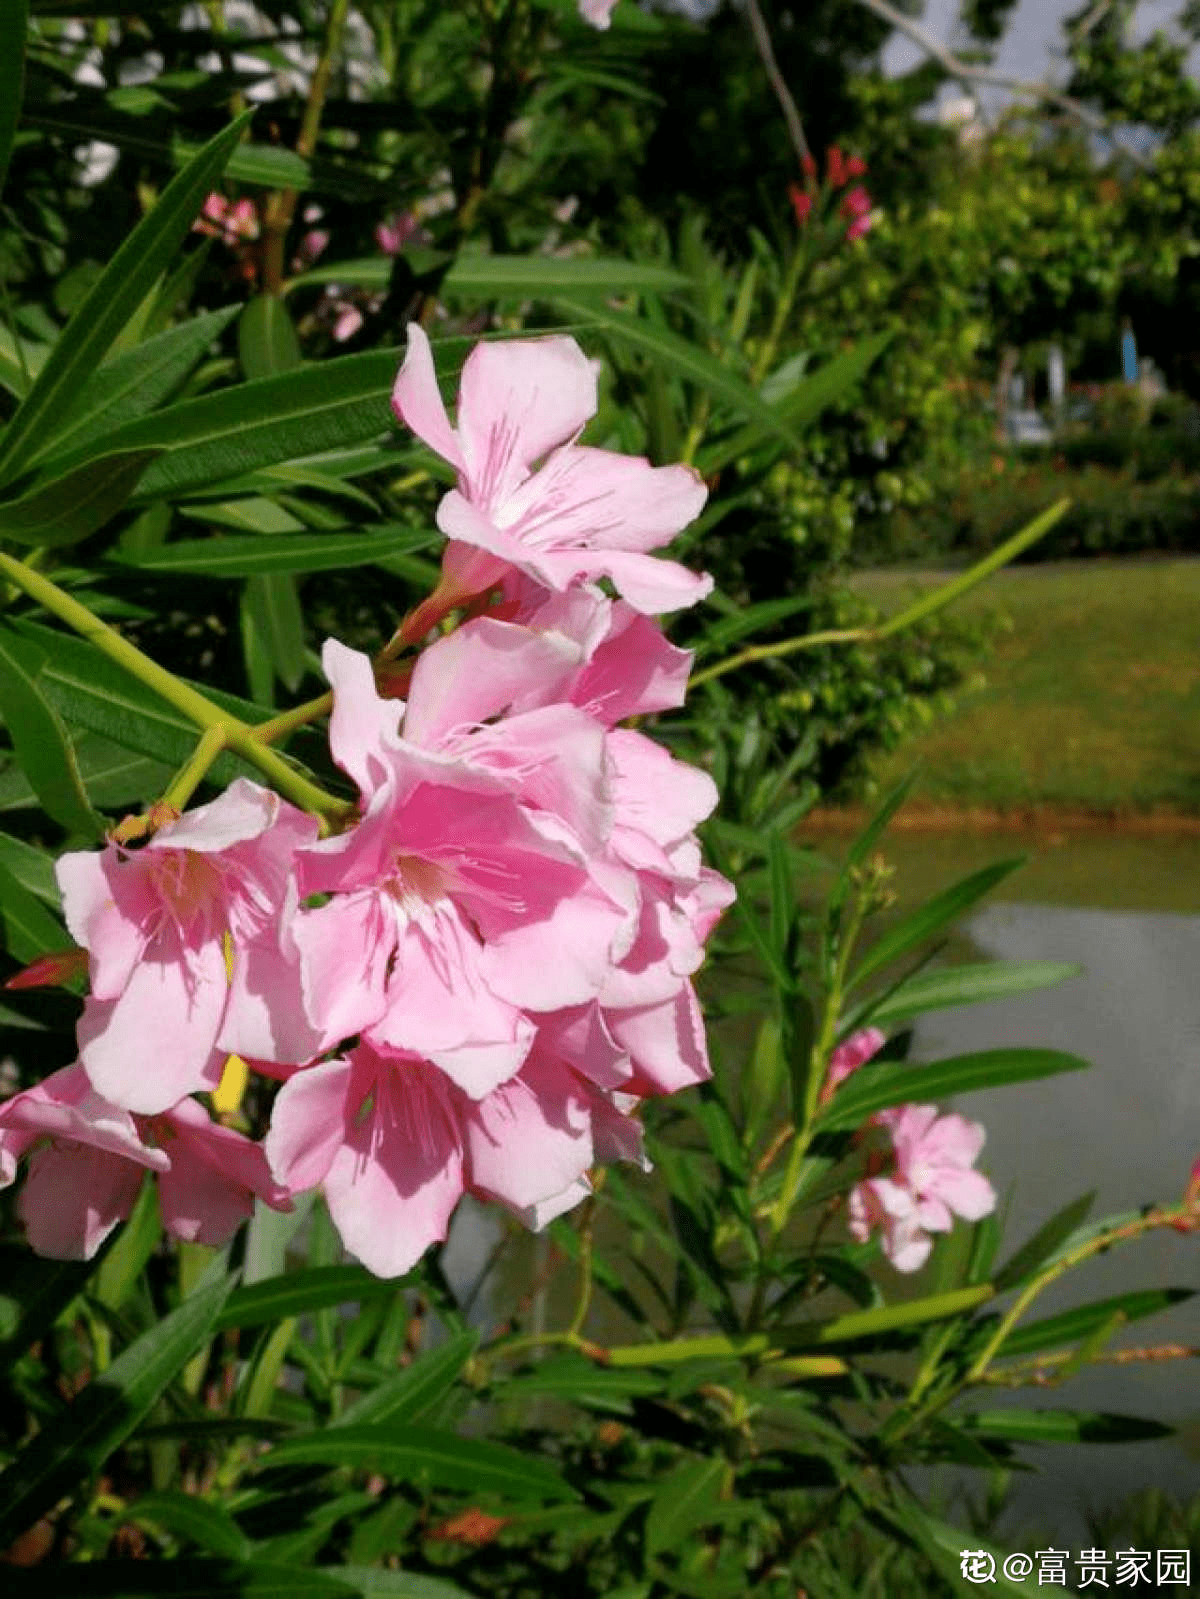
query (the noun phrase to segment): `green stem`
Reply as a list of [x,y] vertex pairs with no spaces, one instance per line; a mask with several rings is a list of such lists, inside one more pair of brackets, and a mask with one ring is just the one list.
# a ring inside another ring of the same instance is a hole
[[280,793],[327,824],[344,821],[354,809],[301,775],[278,753],[259,743],[252,728],[167,671],[53,582],[6,553],[0,552],[0,572],[30,597],[204,730],[220,728],[224,744],[260,771]]
[[692,675],[688,686],[692,688],[758,661],[784,657],[802,650],[833,643],[849,643],[870,641],[880,636],[878,630],[867,628],[828,630],[770,644],[751,646]]
[[807,256],[805,240],[801,238],[797,241],[767,338],[759,352],[751,371],[750,380],[751,386],[757,388],[762,381],[770,365],[792,309]]
[[287,735],[321,716],[329,714],[333,707],[333,691],[327,691],[323,695],[283,712],[268,720],[254,725],[252,732],[255,739],[262,744],[268,744]]
[[205,730],[191,755],[162,796],[162,804],[180,812],[185,808],[192,795],[226,744],[226,729],[224,724],[218,724]]

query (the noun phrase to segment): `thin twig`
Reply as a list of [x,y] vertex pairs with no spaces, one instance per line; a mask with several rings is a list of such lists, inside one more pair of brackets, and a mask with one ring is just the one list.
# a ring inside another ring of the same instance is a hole
[[778,65],[767,25],[757,0],[745,0],[747,16],[753,37],[768,79],[781,107],[797,157],[806,177],[811,180],[810,168],[812,156],[798,109]]
[[954,54],[920,24],[899,11],[886,0],[855,0],[862,6],[903,33],[943,67],[947,73],[968,88],[973,83],[991,84],[1057,106],[1088,128],[1104,137],[1138,166],[1148,170],[1152,164],[1137,151],[1117,141],[1106,119],[1080,101],[1043,81],[1031,81],[1014,78],[988,67],[966,62]]

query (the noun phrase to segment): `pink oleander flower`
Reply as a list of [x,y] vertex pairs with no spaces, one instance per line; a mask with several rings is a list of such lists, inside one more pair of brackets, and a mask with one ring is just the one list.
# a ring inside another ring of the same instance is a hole
[[98,852],[70,852],[59,859],[56,870],[69,930],[89,955],[90,994],[78,1027],[81,1063],[97,1092],[125,1110],[151,1115],[167,1110],[192,1092],[216,1086],[227,1053],[240,1052],[241,1030],[263,1002],[249,969],[258,943],[272,944],[295,849],[317,838],[317,822],[252,782],[239,778],[217,799],[161,827],[136,851],[113,844]]
[[934,1105],[907,1105],[878,1112],[870,1121],[889,1130],[894,1150],[891,1174],[870,1177],[855,1185],[849,1197],[849,1226],[852,1237],[864,1243],[874,1228],[881,1229],[883,1250],[898,1271],[913,1272],[925,1263],[933,1246],[930,1234],[950,1231],[955,1215],[974,1222],[994,1210],[997,1196],[987,1179],[972,1169],[986,1138],[984,1127],[957,1114],[940,1115]]
[[853,1034],[832,1052],[820,1098],[820,1104],[828,1103],[838,1085],[860,1067],[872,1059],[886,1043],[886,1036],[879,1028],[869,1027]]
[[132,1208],[147,1170],[155,1172],[163,1224],[175,1238],[220,1246],[251,1213],[255,1195],[276,1209],[290,1209],[290,1194],[272,1178],[261,1146],[212,1121],[202,1106],[189,1098],[154,1117],[134,1117],[96,1093],[82,1067],[74,1064],[0,1104],[0,1187],[13,1182],[19,1159],[30,1153],[29,1171],[17,1208],[31,1245],[38,1253],[60,1259],[89,1259]]
[[827,181],[831,188],[837,189],[843,187],[848,180],[848,174],[844,157],[839,146],[832,145],[827,148],[826,165],[826,171]]
[[[490,726],[461,726],[453,719],[454,699],[443,692],[438,703],[450,720],[418,716],[427,678],[439,689],[438,645],[425,653],[414,674],[404,732],[399,729],[405,706],[379,696],[367,658],[329,640],[322,657],[335,694],[329,735],[334,758],[360,788],[362,819],[349,832],[297,850],[294,860],[299,899],[321,896],[325,903],[293,908],[275,956],[259,965],[256,990],[279,996],[258,1037],[242,1039],[237,1053],[285,1065],[301,1065],[357,1033],[382,1050],[418,1055],[435,1065],[472,1097],[481,1097],[519,1070],[532,1045],[535,1027],[526,1010],[531,988],[546,1011],[594,995],[630,918],[630,909],[591,880],[585,846],[597,844],[608,828],[603,731],[581,710],[556,705]],[[298,978],[303,1005],[287,1002]],[[442,660],[452,670],[459,659],[451,650]]]
[[651,615],[691,605],[711,591],[711,579],[646,553],[665,544],[697,516],[707,495],[701,477],[688,466],[652,467],[647,460],[578,445],[575,440],[597,407],[596,371],[572,338],[560,337],[481,343],[471,352],[462,370],[456,428],[452,428],[438,390],[429,340],[416,323],[408,329],[408,349],[392,395],[397,416],[458,471],[458,486],[441,499],[437,524],[449,539],[440,586],[405,624],[405,638],[419,638],[446,613],[503,583],[514,568],[559,593],[581,581],[607,576],[633,608]]
[[611,15],[617,0],[578,0],[578,9],[580,17],[598,30],[607,30],[611,25]]
[[257,211],[254,202],[247,197],[231,204],[219,191],[208,195],[202,207],[201,215],[193,224],[193,230],[221,239],[231,249],[239,244],[256,240],[260,232]]
[[858,177],[866,175],[869,169],[867,163],[859,155],[852,155],[845,160],[844,167],[845,176],[848,181]]
[[806,225],[813,208],[813,197],[794,182],[788,184],[788,195],[794,211],[798,225],[802,227]]
[[545,1048],[534,1051],[517,1074],[482,1097],[472,1099],[431,1063],[414,1056],[361,1044],[345,1056],[296,1073],[283,1086],[276,1101],[265,1146],[275,1177],[294,1191],[320,1185],[344,1245],[374,1273],[390,1278],[407,1272],[431,1244],[444,1239],[455,1207],[465,1192],[504,1204],[527,1224],[540,1227],[591,1192],[585,1173],[595,1160],[642,1159],[640,1128],[611,1097]]
[[839,206],[839,213],[849,221],[850,225],[847,229],[847,239],[853,239],[863,236],[873,226],[872,201],[868,191],[860,185],[849,191],[844,197]]

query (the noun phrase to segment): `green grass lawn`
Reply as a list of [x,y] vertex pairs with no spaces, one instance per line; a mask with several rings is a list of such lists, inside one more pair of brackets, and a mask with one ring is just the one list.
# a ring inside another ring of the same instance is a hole
[[[884,782],[921,762],[915,798],[928,804],[1006,808],[1040,805],[1110,810],[1174,809],[1200,813],[1200,559],[1087,560],[1005,569],[959,603],[965,609],[998,612],[1008,625],[993,643],[985,688],[963,696],[957,709],[882,763],[877,774]],[[949,574],[890,570],[861,573],[854,586],[890,612]]]

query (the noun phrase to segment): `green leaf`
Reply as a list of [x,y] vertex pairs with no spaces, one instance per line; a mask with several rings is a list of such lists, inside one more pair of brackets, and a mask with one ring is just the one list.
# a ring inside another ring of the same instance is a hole
[[697,652],[724,651],[744,637],[757,633],[804,610],[812,609],[815,603],[812,595],[804,594],[767,600],[736,610],[732,614],[707,624]]
[[0,1367],[7,1371],[16,1357],[38,1341],[82,1290],[95,1267],[95,1262],[57,1261],[36,1256],[25,1245],[0,1247]]
[[135,556],[114,555],[116,564],[145,572],[177,573],[220,579],[241,578],[278,572],[297,573],[347,569],[376,563],[394,555],[430,548],[440,537],[425,529],[393,524],[383,524],[367,530],[317,534],[280,534],[266,538],[254,536],[213,538],[178,541]]
[[770,1337],[777,1342],[786,1339],[787,1347],[802,1348],[857,1340],[963,1315],[995,1296],[995,1288],[990,1284],[980,1284],[897,1304],[882,1306],[803,1326],[773,1331]]
[[129,1506],[126,1514],[129,1519],[141,1524],[148,1523],[214,1554],[242,1561],[250,1555],[250,1541],[226,1510],[209,1499],[176,1491],[166,1490],[156,1493],[144,1494]]
[[131,1561],[127,1559],[101,1560],[65,1565],[43,1565],[29,1571],[14,1570],[5,1580],[5,1599],[111,1599],[234,1599],[353,1599],[365,1590],[343,1581],[341,1568],[317,1569],[255,1561],[243,1562],[217,1558]]
[[251,380],[266,378],[292,370],[300,365],[303,358],[296,331],[282,299],[272,294],[258,294],[246,304],[238,324],[238,352],[244,375]]
[[301,611],[294,577],[283,571],[253,577],[248,580],[245,595],[245,608],[257,635],[263,643],[276,675],[290,691],[296,691],[307,670],[304,637],[304,619]]
[[100,1377],[92,1380],[61,1414],[49,1421],[0,1476],[0,1544],[6,1547],[86,1475],[97,1469],[131,1432],[194,1353],[207,1342],[232,1284],[227,1278],[197,1292],[123,1351]]
[[[961,1553],[965,1548],[992,1556],[994,1575],[986,1578],[986,1592],[1012,1599],[1029,1599],[1030,1590],[1025,1580],[1014,1580],[1004,1575],[1003,1566],[1006,1552],[975,1532],[966,1535],[960,1528],[929,1515],[911,1496],[907,1496],[898,1510],[893,1510],[879,1501],[874,1501],[871,1507],[875,1514],[890,1524],[903,1543],[912,1543],[923,1550],[942,1574],[952,1590],[965,1596],[977,1592],[977,1584],[965,1582],[961,1574]],[[1076,1590],[1063,1587],[1061,1591],[1066,1595],[1074,1595]]]
[[92,449],[160,448],[167,452],[149,468],[136,496],[141,501],[163,496],[176,497],[295,459],[368,442],[389,430],[390,412],[388,399],[402,352],[384,350],[334,359],[176,403],[104,436]]
[[1179,1287],[1161,1289],[1137,1290],[1086,1304],[1017,1328],[1008,1336],[1000,1352],[1005,1357],[1021,1357],[1063,1347],[1087,1338],[1119,1314],[1127,1322],[1145,1318],[1194,1297],[1195,1290]]
[[[779,421],[798,434],[809,426],[831,405],[843,399],[859,381],[895,336],[894,331],[886,330],[863,339],[850,350],[840,353],[811,374],[802,376],[771,404]],[[762,427],[753,427],[701,454],[696,463],[706,477],[744,454],[761,440]]]
[[947,1008],[985,1003],[1053,986],[1081,973],[1081,966],[1060,962],[1023,962],[1013,961],[961,965],[918,974],[906,980],[877,1006],[868,1000],[846,1019],[840,1031],[844,1036],[856,1030],[868,1016],[873,1024],[885,1027],[911,1018]]
[[615,310],[604,304],[579,304],[556,294],[555,303],[568,314],[583,320],[589,319],[614,340],[650,356],[652,360],[698,386],[715,399],[723,401],[739,414],[757,424],[759,429],[782,437],[789,445],[798,445],[798,440],[792,430],[763,402],[752,388],[698,345],[633,313]]
[[[140,802],[148,802],[163,792],[174,773],[173,766],[134,753],[89,731],[79,731],[72,739],[77,768],[91,803],[98,808],[118,807]],[[0,811],[37,807],[37,797],[19,764],[12,757],[0,756]]]
[[678,1546],[687,1535],[708,1520],[718,1500],[727,1467],[723,1457],[717,1456],[707,1460],[684,1465],[669,1473],[658,1488],[647,1515],[645,1535],[647,1553],[653,1556]]
[[122,244],[54,346],[38,378],[6,430],[0,443],[0,481],[10,481],[57,425],[66,408],[73,403],[76,389],[90,376],[178,250],[202,202],[225,167],[250,117],[248,112],[205,145],[185,171],[172,181],[149,213]]
[[348,1565],[330,1569],[362,1599],[471,1599],[471,1594],[445,1579],[367,1566]]
[[[91,730],[121,746],[178,768],[193,752],[199,734],[192,723],[93,646],[78,638],[24,621],[12,628],[0,624],[0,650],[14,656],[28,675],[36,672],[39,689],[65,721]],[[205,687],[204,692],[214,701],[250,723],[263,719],[264,712],[257,706]],[[210,770],[214,782],[226,783],[249,769],[231,757],[222,755]]]
[[144,1178],[137,1199],[129,1216],[106,1255],[96,1274],[94,1293],[96,1299],[111,1310],[118,1311],[134,1291],[142,1273],[162,1234],[156,1182],[147,1174]]
[[[691,279],[674,269],[616,258],[598,257],[563,258],[540,255],[525,256],[468,254],[457,256],[442,280],[442,292],[476,299],[482,297],[555,297],[562,293],[601,292],[611,295],[642,291],[667,291],[694,287]],[[389,286],[394,263],[388,258],[379,256],[325,264],[288,282],[285,292],[311,285],[336,283],[385,291]]]
[[18,759],[44,810],[67,831],[95,840],[102,836],[105,824],[90,804],[79,773],[68,734],[59,717],[41,690],[39,670],[28,671],[19,654],[7,646],[12,635],[0,631],[0,708]]
[[19,543],[44,547],[57,547],[78,543],[107,524],[130,498],[146,468],[161,452],[156,448],[121,450],[92,460],[35,486],[16,500],[0,501],[0,537]]
[[844,904],[853,886],[854,873],[868,858],[885,832],[892,819],[910,793],[916,779],[915,770],[901,780],[885,795],[869,821],[848,852],[830,894],[829,905],[831,914],[836,914]]
[[832,1101],[819,1119],[823,1130],[856,1128],[878,1110],[905,1103],[927,1103],[966,1093],[1088,1068],[1090,1063],[1079,1057],[1055,1050],[1011,1048],[977,1052],[919,1066],[888,1063],[864,1066],[837,1090]]
[[364,1303],[372,1299],[390,1297],[403,1286],[404,1279],[380,1279],[358,1266],[338,1265],[312,1268],[266,1279],[236,1290],[230,1296],[217,1321],[216,1330],[221,1331],[231,1327],[246,1328],[351,1302]]
[[55,910],[60,907],[61,897],[55,876],[53,859],[45,851],[7,834],[0,833],[0,867],[4,868],[25,888]]
[[133,349],[111,358],[87,379],[57,428],[50,433],[33,459],[37,460],[52,450],[59,454],[80,449],[94,439],[154,410],[180,385],[202,355],[235,316],[240,307],[232,306],[194,317],[143,341]]
[[454,1385],[478,1344],[478,1334],[469,1330],[451,1336],[443,1345],[424,1354],[408,1368],[396,1373],[358,1398],[330,1423],[331,1427],[374,1425],[387,1421],[393,1424],[427,1420]]
[[386,1425],[339,1428],[282,1440],[256,1462],[259,1469],[304,1464],[370,1470],[408,1482],[423,1481],[432,1486],[462,1489],[472,1493],[495,1492],[509,1498],[575,1498],[575,1491],[546,1463],[514,1449],[476,1439],[466,1439],[435,1429]]
[[1024,863],[1026,857],[1019,857],[988,866],[968,876],[936,896],[884,933],[870,949],[851,976],[848,986],[856,986],[869,976],[892,963],[913,948],[926,942],[944,927],[961,916],[1001,881]]
[[503,1379],[496,1384],[496,1398],[502,1400],[552,1397],[583,1404],[599,1401],[605,1403],[661,1392],[664,1380],[651,1372],[609,1369],[576,1354],[563,1354],[546,1360],[530,1371]]
[[72,949],[72,941],[65,929],[38,898],[12,875],[6,866],[0,865],[0,923],[3,927],[4,946],[17,962],[26,964],[43,954]]
[[22,99],[28,12],[27,0],[10,0],[9,4],[0,9],[0,195],[2,193],[16,134]]
[[1064,1241],[1073,1236],[1089,1215],[1096,1196],[1094,1190],[1070,1202],[1047,1220],[1017,1251],[994,1276],[997,1292],[1015,1286],[1032,1276],[1055,1255]]
[[1138,1442],[1172,1435],[1176,1429],[1160,1421],[1119,1414],[1048,1409],[1030,1410],[1013,1408],[956,1415],[954,1419],[963,1429],[977,1436],[1033,1444],[1056,1443],[1107,1443]]
[[279,1379],[296,1330],[296,1318],[288,1317],[278,1322],[267,1336],[246,1378],[241,1407],[242,1413],[251,1417],[269,1417]]

